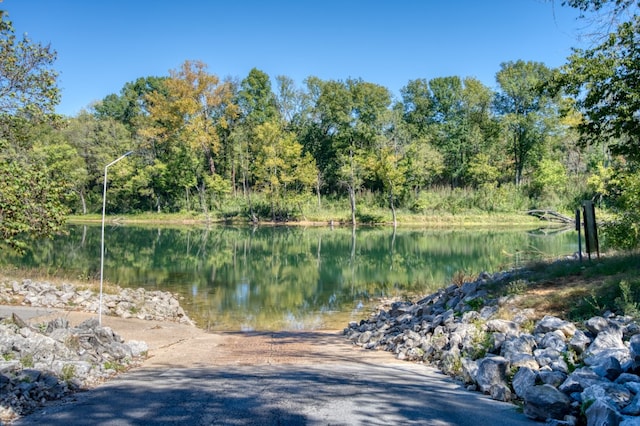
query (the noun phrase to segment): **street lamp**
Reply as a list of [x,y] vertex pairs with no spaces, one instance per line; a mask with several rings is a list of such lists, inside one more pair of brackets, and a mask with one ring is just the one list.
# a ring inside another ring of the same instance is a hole
[[103,297],[103,283],[104,261],[104,257],[105,247],[104,243],[105,223],[106,200],[107,188],[107,172],[109,167],[114,164],[125,158],[133,153],[133,151],[129,151],[120,157],[105,166],[104,175],[103,195],[102,218],[101,241],[101,253],[100,276],[99,301],[99,325],[101,325]]

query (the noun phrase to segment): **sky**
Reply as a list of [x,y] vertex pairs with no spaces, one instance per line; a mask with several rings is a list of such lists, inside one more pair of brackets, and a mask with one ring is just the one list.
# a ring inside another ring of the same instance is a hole
[[398,100],[402,89],[410,80],[452,76],[475,77],[492,89],[497,89],[495,77],[502,63],[520,60],[542,62],[552,68],[565,63],[573,47],[579,47],[577,11],[560,5],[559,0],[190,0],[3,0],[0,9],[7,11],[18,36],[26,33],[32,41],[50,45],[58,53],[54,67],[59,73],[58,85],[62,96],[57,112],[71,117],[112,93],[118,94],[125,84],[140,77],[168,76],[170,70],[177,70],[187,60],[199,60],[208,65],[208,72],[219,77],[245,78],[253,67],[265,72],[273,79],[280,74],[289,77],[301,88],[308,77],[315,76],[325,80],[343,80],[357,78],[387,87]]

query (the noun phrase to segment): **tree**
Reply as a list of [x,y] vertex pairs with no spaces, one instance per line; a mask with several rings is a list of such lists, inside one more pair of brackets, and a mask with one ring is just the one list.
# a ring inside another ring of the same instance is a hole
[[[300,204],[295,195],[305,196],[313,186],[317,175],[314,161],[309,153],[303,154],[301,145],[295,138],[295,134],[283,130],[278,123],[265,122],[255,129],[256,156],[253,171],[256,181],[256,185],[261,188],[269,200],[272,219],[273,221],[285,218],[279,215],[288,216],[295,206],[301,210]],[[291,205],[286,205],[292,201]]]
[[608,145],[613,154],[620,154],[636,161],[640,159],[640,88],[637,83],[640,78],[640,51],[637,46],[640,29],[640,16],[635,16],[632,21],[621,24],[616,33],[612,33],[606,41],[593,49],[575,51],[561,71],[560,81],[563,88],[577,99],[576,106],[583,116],[583,120],[578,126],[583,144],[596,144],[606,141],[614,142]]
[[126,83],[124,87],[120,90],[120,95],[112,94],[108,95],[101,101],[92,106],[95,114],[98,119],[111,118],[124,124],[130,131],[134,131],[136,127],[142,125],[140,121],[142,117],[148,114],[148,102],[147,95],[157,91],[167,96],[167,90],[164,84],[168,77],[141,77],[132,82]]
[[391,103],[391,96],[388,90],[384,87],[357,79],[349,79],[345,81],[322,81],[315,79],[308,81],[314,102],[314,113],[315,127],[313,145],[310,150],[314,155],[317,163],[330,186],[339,186],[347,190],[350,204],[352,225],[356,225],[356,195],[367,179],[375,175],[375,150],[378,139],[382,136],[387,125],[388,109]]
[[605,238],[612,247],[632,248],[640,246],[640,233],[639,228],[640,186],[638,176],[640,161],[640,89],[638,85],[640,78],[640,53],[637,48],[640,31],[640,19],[637,0],[573,0],[565,3],[584,11],[600,11],[609,6],[609,15],[617,18],[628,15],[627,20],[619,24],[614,32],[609,33],[595,48],[575,51],[561,71],[555,84],[575,97],[577,107],[583,118],[578,127],[582,144],[605,145],[615,155],[612,170],[601,169],[599,175],[611,177],[595,191],[597,197],[606,196],[608,204],[613,206],[615,218],[604,226]]
[[221,150],[218,124],[227,118],[219,112],[231,104],[232,92],[228,83],[220,81],[217,76],[208,73],[206,65],[199,61],[185,61],[180,69],[171,71],[168,79],[162,83],[167,92],[156,91],[147,95],[149,117],[146,126],[139,132],[151,145],[160,146],[154,161],[162,162],[166,166],[177,166],[156,168],[161,174],[165,189],[177,190],[185,196],[185,206],[189,208],[189,191],[196,188],[200,196],[200,205],[204,213],[208,212],[208,202],[207,195],[208,183],[219,182],[217,170],[216,159]]
[[19,250],[24,250],[25,246],[23,239],[27,237],[48,237],[61,230],[64,222],[64,187],[49,174],[45,163],[33,154],[31,128],[40,123],[56,123],[58,119],[53,110],[60,99],[56,82],[57,73],[52,69],[56,54],[51,48],[31,41],[26,36],[18,41],[15,36],[13,26],[5,11],[0,11],[0,234],[4,242]]
[[56,84],[57,74],[53,68],[53,63],[56,58],[56,52],[49,46],[44,46],[29,39],[25,36],[19,42],[16,38],[12,22],[7,19],[7,12],[0,10],[0,115],[6,127],[6,120],[12,121],[17,117],[27,118],[40,121],[48,120],[55,116],[54,110],[60,99],[59,90]]
[[[108,117],[99,118],[83,110],[75,117],[68,120],[68,124],[60,132],[66,144],[74,148],[76,154],[82,161],[82,166],[78,165],[76,172],[83,174],[73,179],[74,188],[81,202],[82,213],[86,213],[90,210],[96,211],[101,204],[104,170],[104,166],[128,151],[135,149],[134,142],[129,131],[124,124]],[[141,157],[137,155],[118,167],[118,172],[114,173],[110,181],[111,188],[108,208],[115,208],[121,211],[128,211],[140,209],[145,205],[147,198],[143,192],[135,191],[131,192],[123,191],[118,186],[115,177],[129,165],[131,161],[141,162]],[[130,175],[126,181],[129,185],[135,182],[135,178]],[[133,169],[138,170],[144,169],[144,164],[140,163]]]
[[501,90],[496,96],[496,108],[501,117],[501,121],[506,132],[513,162],[515,184],[520,186],[523,176],[523,172],[530,161],[532,152],[543,143],[548,130],[545,119],[551,104],[551,100],[543,90],[544,84],[550,81],[553,72],[542,63],[519,61],[513,62],[508,62],[501,64],[501,70],[495,75]]

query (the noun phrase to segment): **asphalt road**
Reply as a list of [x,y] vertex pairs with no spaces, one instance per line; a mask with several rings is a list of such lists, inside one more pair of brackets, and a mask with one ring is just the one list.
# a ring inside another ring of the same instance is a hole
[[[16,421],[15,425],[369,425],[422,425],[515,426],[537,424],[528,419],[511,404],[494,401],[478,392],[471,392],[435,369],[419,364],[397,360],[390,353],[360,350],[338,334],[317,332],[291,332],[248,335],[244,333],[207,333],[196,328],[169,323],[127,320],[108,317],[104,319],[116,332],[121,331],[127,339],[145,339],[150,343],[150,359],[143,365],[91,390],[76,394],[64,401],[54,403],[37,412]],[[22,307],[17,313],[23,317],[37,319],[40,313]],[[71,322],[81,321],[86,315],[66,313]],[[0,309],[0,317],[16,308]]]
[[466,391],[446,377],[424,366],[410,363],[378,365],[347,362],[327,365],[281,365],[180,369],[142,369],[128,373],[95,389],[75,396],[73,401],[54,406],[20,420],[15,425],[302,425],[466,425],[470,426],[529,425],[534,424],[512,405],[493,401],[479,393]]

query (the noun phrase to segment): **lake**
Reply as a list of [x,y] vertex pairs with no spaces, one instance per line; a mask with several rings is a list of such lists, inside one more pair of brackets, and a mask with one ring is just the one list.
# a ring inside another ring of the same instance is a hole
[[[116,226],[108,225],[105,231],[105,257],[104,280],[125,287],[170,291],[178,294],[185,311],[203,328],[216,331],[249,330],[342,329],[351,321],[365,317],[381,297],[401,297],[425,295],[449,284],[453,276],[463,274],[473,276],[483,271],[493,272],[518,266],[527,260],[568,255],[577,251],[576,231],[552,232],[536,230],[440,230],[405,228],[350,228],[262,226],[257,228],[223,226],[201,227]],[[25,257],[1,256],[0,267],[34,268],[49,275],[61,275],[78,281],[99,279],[100,261],[100,226],[70,225],[68,235],[40,242]]]

